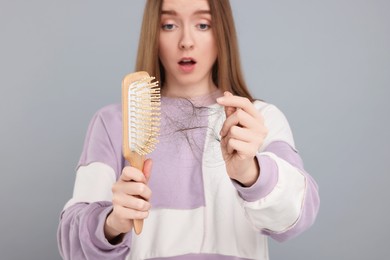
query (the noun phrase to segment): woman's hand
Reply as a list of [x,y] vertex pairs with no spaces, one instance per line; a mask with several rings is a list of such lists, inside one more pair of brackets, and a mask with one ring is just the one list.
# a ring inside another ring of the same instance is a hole
[[221,145],[223,157],[225,161],[227,170],[229,177],[239,182],[245,186],[250,186],[255,183],[259,176],[260,172],[257,160],[255,156],[258,150],[261,146],[268,132],[267,128],[265,127],[263,117],[256,109],[249,99],[242,97],[234,96],[229,92],[225,92],[223,97],[217,99],[217,103],[225,107],[226,119],[221,130]]
[[104,230],[107,239],[111,241],[120,235],[129,232],[133,226],[133,219],[143,219],[147,218],[151,206],[149,202],[152,193],[150,189],[147,185],[150,176],[152,164],[152,160],[148,159],[144,162],[143,172],[133,167],[129,166],[123,168],[122,173],[118,181],[112,186],[113,197],[112,201],[113,205],[113,210],[108,216],[105,223]]

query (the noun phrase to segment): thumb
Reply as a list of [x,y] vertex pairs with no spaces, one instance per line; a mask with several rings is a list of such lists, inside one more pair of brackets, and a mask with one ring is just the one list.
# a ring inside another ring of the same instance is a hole
[[143,168],[143,172],[146,178],[146,182],[148,182],[150,178],[152,166],[152,158],[151,160],[150,158],[145,160]]

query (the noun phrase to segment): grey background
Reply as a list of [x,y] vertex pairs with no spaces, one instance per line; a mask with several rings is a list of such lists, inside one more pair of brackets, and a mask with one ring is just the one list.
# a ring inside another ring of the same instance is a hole
[[[389,169],[390,153],[389,94],[390,72],[390,1],[382,0],[273,1],[235,0],[231,2],[235,13],[246,80],[256,96],[276,105],[283,110],[289,120],[306,167],[320,185],[321,207],[316,224],[300,237],[285,243],[270,242],[271,259],[390,259],[389,245],[390,179]],[[139,30],[144,1],[58,0],[0,0],[0,84],[1,88],[0,103],[0,159],[0,198],[1,202],[0,227],[0,259],[60,259],[57,248],[56,233],[60,211],[72,193],[75,167],[80,154],[87,126],[94,112],[104,105],[119,101],[121,78],[133,70]]]

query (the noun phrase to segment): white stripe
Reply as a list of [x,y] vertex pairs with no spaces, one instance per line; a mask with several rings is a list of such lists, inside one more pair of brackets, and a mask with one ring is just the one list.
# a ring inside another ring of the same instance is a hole
[[269,131],[264,141],[262,146],[260,147],[260,151],[262,151],[271,143],[277,141],[283,141],[287,143],[294,149],[296,149],[291,129],[287,120],[285,116],[276,106],[260,101],[255,101],[254,104],[257,110],[263,115],[264,119],[264,123]]
[[159,209],[151,209],[149,216],[144,222],[142,233],[139,235],[132,234],[132,243],[130,253],[127,259],[144,259],[160,257],[167,257],[192,253],[199,253],[201,249],[201,243],[204,230],[203,216],[204,208],[202,207],[197,209],[189,210]]
[[[144,220],[143,232],[139,235],[132,234],[132,241],[130,253],[127,259],[146,259],[160,257],[170,257],[178,255],[206,253],[204,254],[217,254],[230,255],[249,259],[268,260],[268,250],[266,238],[252,228],[248,221],[245,219],[244,214],[237,202],[237,199],[230,193],[229,197],[225,197],[225,203],[216,203],[209,201],[210,205],[206,208],[203,207],[191,210],[155,209],[151,210],[148,218]],[[226,196],[222,194],[215,194],[215,197]],[[217,201],[221,198],[215,198]],[[236,209],[229,209],[231,207]]]
[[258,201],[252,202],[246,202],[240,198],[241,203],[246,210],[247,216],[258,230],[265,229],[278,233],[287,231],[288,229],[292,228],[299,218],[302,209],[306,186],[306,179],[303,173],[285,161],[281,159],[272,153],[265,152],[260,154],[270,156],[277,164],[279,174],[276,186],[270,194]]
[[213,135],[219,132],[225,119],[225,114],[223,108],[219,107],[220,113],[213,113],[210,117],[203,158],[203,177],[206,203],[205,220],[205,233],[202,252],[218,254],[231,255],[243,258],[254,259],[268,259],[268,254],[267,239],[253,228],[246,218],[245,213],[237,197],[237,192],[226,172],[226,168],[221,151],[220,144]]
[[116,179],[115,171],[109,166],[103,163],[97,162],[93,162],[86,166],[80,166],[77,171],[73,194],[72,199],[67,202],[64,208],[65,209],[74,204],[80,202],[85,202],[89,203],[99,201],[112,201],[112,185],[115,183]]
[[205,215],[206,229],[203,248],[202,251],[209,253],[218,253],[226,255],[233,255],[244,258],[253,259],[267,259],[267,239],[254,229],[248,221],[238,199],[238,194],[226,172],[224,164],[223,166],[211,167],[205,166],[203,170],[205,191],[206,207]]

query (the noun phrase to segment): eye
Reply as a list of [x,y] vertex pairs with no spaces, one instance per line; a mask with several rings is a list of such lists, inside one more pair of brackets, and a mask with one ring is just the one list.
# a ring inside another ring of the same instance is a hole
[[175,29],[176,28],[178,27],[174,24],[166,23],[168,24],[163,24],[162,27],[163,30],[167,31],[171,31]]
[[205,31],[211,28],[212,27],[208,24],[204,23],[201,23],[197,25],[197,28],[203,31]]

